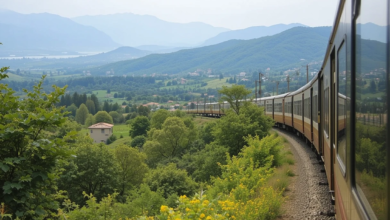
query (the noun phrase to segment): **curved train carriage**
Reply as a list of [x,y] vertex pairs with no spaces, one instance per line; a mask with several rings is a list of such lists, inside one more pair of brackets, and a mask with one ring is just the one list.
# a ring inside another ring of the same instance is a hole
[[[386,0],[341,0],[338,9],[321,70],[317,74],[309,83],[296,91],[280,95],[253,100],[259,107],[263,107],[266,115],[273,118],[277,126],[292,130],[307,141],[316,151],[324,164],[329,186],[331,197],[334,201],[337,219],[390,219],[389,211],[390,207],[389,201],[390,185],[388,180],[390,147],[389,140],[390,132],[389,128],[390,78],[389,40],[390,32],[390,3]],[[228,109],[230,104],[226,103],[212,103],[200,104],[196,107],[198,113],[220,114],[222,109]]]

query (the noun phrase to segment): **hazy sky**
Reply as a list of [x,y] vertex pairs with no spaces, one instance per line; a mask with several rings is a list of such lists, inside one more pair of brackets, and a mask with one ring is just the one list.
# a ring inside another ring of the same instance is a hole
[[267,26],[280,23],[301,23],[310,26],[332,26],[335,16],[339,0],[0,0],[0,8],[12,10],[21,13],[37,13],[46,12],[60,15],[66,17],[73,17],[85,15],[98,15],[105,14],[124,13],[128,12],[136,14],[142,14],[153,15],[163,20],[174,22],[183,23],[199,21],[220,27],[224,27],[232,29],[240,29],[252,26],[258,26],[262,25]]

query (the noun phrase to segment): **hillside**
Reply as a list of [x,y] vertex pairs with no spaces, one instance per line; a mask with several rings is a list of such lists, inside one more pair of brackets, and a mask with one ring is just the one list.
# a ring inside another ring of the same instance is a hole
[[309,61],[322,61],[324,55],[331,29],[330,27],[307,28],[308,27],[296,27],[276,35],[252,40],[233,40],[215,45],[192,49],[183,50],[169,54],[153,54],[139,59],[128,61],[123,61],[91,69],[91,74],[96,75],[100,75],[109,70],[114,70],[116,74],[140,74],[163,73],[173,74],[178,73],[185,73],[196,70],[198,68],[209,69],[207,68],[216,69],[221,71],[234,72],[241,71],[244,69],[265,69],[267,68],[284,70],[289,68],[296,67],[302,59]]
[[0,10],[0,38],[3,45],[0,51],[0,56],[4,56],[15,55],[19,56],[49,54],[62,54],[65,52],[74,53],[74,51],[104,51],[111,50],[121,45],[116,43],[106,34],[94,28],[76,23],[70,19],[47,13],[31,14],[22,14],[6,10]]
[[216,44],[230,40],[236,39],[237,40],[246,40],[258,38],[266,36],[271,36],[282,32],[291,28],[301,26],[305,26],[305,25],[297,23],[292,23],[294,24],[287,24],[289,25],[281,24],[273,25],[268,27],[264,26],[249,27],[249,28],[244,29],[227,31],[219,34],[218,35],[207,40],[202,44],[202,46],[206,46]]
[[101,15],[93,16],[84,16],[73,18],[74,21],[84,25],[91,26],[106,33],[115,41],[123,45],[129,46],[156,45],[175,47],[186,47],[201,43],[207,39],[227,30],[226,28],[220,28],[199,22],[195,22],[183,24],[164,21],[149,15],[140,15],[129,13],[124,13],[122,14]]

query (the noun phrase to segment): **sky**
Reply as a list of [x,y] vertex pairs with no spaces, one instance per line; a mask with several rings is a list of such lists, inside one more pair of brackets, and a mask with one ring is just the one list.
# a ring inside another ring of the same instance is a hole
[[225,27],[233,30],[237,29],[241,29],[253,26],[268,26],[281,23],[287,24],[294,23],[301,23],[312,27],[319,26],[332,26],[334,21],[339,0],[0,0],[0,8],[14,11],[25,14],[47,12],[69,18],[86,15],[99,15],[121,13],[131,13],[143,15],[153,15],[160,19],[167,21],[180,23],[197,22],[203,22],[218,27]]

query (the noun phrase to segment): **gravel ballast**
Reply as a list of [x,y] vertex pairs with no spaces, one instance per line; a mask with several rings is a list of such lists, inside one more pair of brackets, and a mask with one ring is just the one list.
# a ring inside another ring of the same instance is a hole
[[282,215],[277,219],[280,220],[304,219],[311,220],[330,220],[336,218],[333,216],[327,216],[328,213],[334,213],[334,207],[331,203],[331,196],[329,193],[329,185],[319,185],[320,182],[327,183],[326,174],[320,171],[324,169],[324,166],[319,164],[317,156],[305,142],[304,140],[289,132],[279,129],[274,129],[278,134],[286,139],[290,143],[291,149],[295,159],[295,172],[296,176],[292,178],[292,180],[285,193],[286,199],[285,203],[282,206]]

